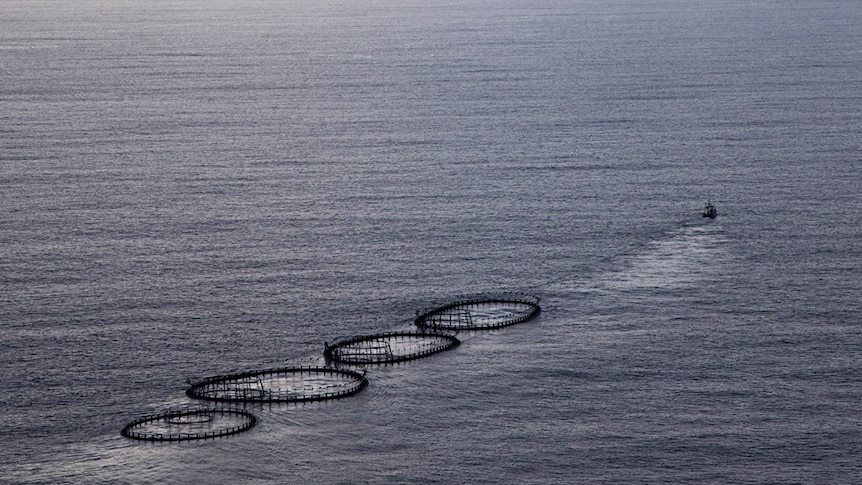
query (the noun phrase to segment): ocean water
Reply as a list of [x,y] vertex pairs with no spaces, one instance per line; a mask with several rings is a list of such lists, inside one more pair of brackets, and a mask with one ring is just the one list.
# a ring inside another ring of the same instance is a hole
[[[0,387],[0,482],[23,483],[855,483],[862,481],[862,303],[862,217],[858,205],[862,182],[862,3],[854,0],[439,1],[48,1],[2,0],[0,9]],[[350,399],[294,406],[246,406],[261,422],[247,433],[203,442],[147,444],[123,439],[119,430],[134,418],[186,404],[188,381],[233,371],[322,362],[323,342],[347,335],[411,329],[415,311],[460,294],[517,290],[541,296],[542,314],[529,322],[490,332],[462,333],[459,348],[401,365],[368,368],[369,388]],[[709,198],[718,205],[718,219],[702,219],[700,209]]]

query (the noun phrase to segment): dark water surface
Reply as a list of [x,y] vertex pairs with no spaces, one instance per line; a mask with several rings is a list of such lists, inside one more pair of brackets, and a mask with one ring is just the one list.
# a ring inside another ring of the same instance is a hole
[[[855,1],[422,1],[77,1],[65,2],[4,0],[0,9],[0,335],[0,476],[12,483],[152,482],[373,483],[765,483],[858,483],[862,478],[862,321],[862,214],[857,208],[862,187],[862,3]],[[464,343],[455,350],[396,366],[368,368],[369,389],[350,399],[298,406],[248,406],[261,423],[247,433],[207,442],[141,445],[118,434],[128,420],[187,403],[187,381],[233,371],[322,362],[323,343],[340,336],[411,328],[415,309],[468,292],[522,290],[542,297],[543,312],[537,320],[497,331],[458,335]],[[699,210],[709,197],[719,206],[718,220],[703,220]]]

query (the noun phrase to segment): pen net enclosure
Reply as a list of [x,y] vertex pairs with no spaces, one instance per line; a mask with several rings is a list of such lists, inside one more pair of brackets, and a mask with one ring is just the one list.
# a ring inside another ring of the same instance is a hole
[[454,348],[460,344],[459,340],[453,336],[437,333],[390,332],[350,338],[338,341],[332,345],[327,344],[324,353],[325,357],[329,360],[344,364],[378,364],[395,363],[419,358]]
[[163,413],[145,416],[129,422],[121,431],[121,435],[128,438],[147,441],[177,441],[211,439],[236,434],[250,429],[256,425],[257,419],[254,415],[243,410],[182,407],[169,410]]
[[210,377],[193,384],[186,392],[188,397],[202,400],[236,402],[296,402],[319,401],[346,397],[358,393],[367,386],[368,381],[364,374],[349,370],[324,367],[288,367]]
[[416,325],[422,328],[438,330],[477,330],[498,328],[527,321],[540,314],[539,298],[531,295],[519,294],[501,294],[499,295],[475,295],[466,297],[444,304],[432,309],[425,309],[417,312]]

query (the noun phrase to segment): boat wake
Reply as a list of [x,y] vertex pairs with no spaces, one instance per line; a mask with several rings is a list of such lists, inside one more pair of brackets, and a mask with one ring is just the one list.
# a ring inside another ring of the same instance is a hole
[[642,244],[628,252],[615,255],[607,259],[613,267],[600,271],[581,280],[554,283],[552,292],[572,293],[588,295],[617,296],[621,298],[648,298],[657,292],[666,292],[695,287],[713,278],[727,254],[727,237],[718,225],[706,224],[682,227],[660,239]]
[[622,268],[600,276],[595,283],[596,288],[617,292],[625,292],[644,289],[658,289],[673,290],[693,286],[708,278],[713,273],[715,265],[721,260],[724,244],[728,240],[716,228],[709,226],[696,226],[683,228],[669,239],[648,243],[643,251],[631,256],[629,260],[621,263]]

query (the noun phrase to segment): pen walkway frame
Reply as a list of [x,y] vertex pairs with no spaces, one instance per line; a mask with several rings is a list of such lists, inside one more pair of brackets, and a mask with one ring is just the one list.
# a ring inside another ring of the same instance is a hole
[[498,328],[525,322],[534,318],[540,313],[539,298],[531,295],[510,293],[473,295],[460,298],[432,309],[425,309],[417,311],[416,325],[421,328],[435,330],[482,330]]
[[171,409],[163,413],[144,416],[127,423],[120,432],[122,436],[132,439],[147,441],[181,441],[211,439],[236,434],[249,430],[257,424],[257,418],[252,414],[243,410],[229,409],[196,408],[187,406]]
[[331,345],[325,344],[324,356],[329,360],[342,364],[360,365],[365,364],[385,364],[401,362],[420,358],[457,347],[461,342],[453,336],[439,333],[389,332],[362,336],[358,336],[338,341]]
[[361,391],[369,384],[365,374],[350,370],[325,367],[308,367],[300,366],[262,370],[210,377],[193,384],[186,392],[187,396],[194,399],[228,402],[264,402],[268,403],[279,402],[299,402],[320,401],[348,397]]

